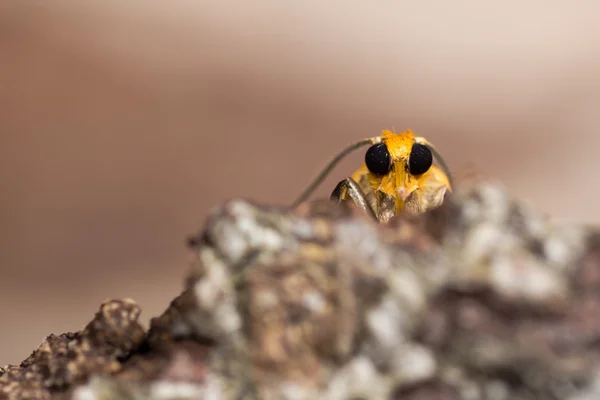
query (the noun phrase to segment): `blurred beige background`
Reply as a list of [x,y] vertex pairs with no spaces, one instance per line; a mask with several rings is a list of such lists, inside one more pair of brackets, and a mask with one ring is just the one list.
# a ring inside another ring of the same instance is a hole
[[[42,3],[4,0],[0,6],[0,299],[0,364],[21,362],[48,334],[81,329],[107,297],[132,297],[142,305],[144,321],[161,312],[180,290],[187,265],[184,238],[201,227],[208,210],[229,198],[241,196],[272,204],[289,204],[331,155],[352,140],[378,134],[382,128],[411,129],[434,142],[457,174],[504,182],[513,192],[558,219],[599,223],[597,174],[600,115],[600,2],[504,1],[490,5],[474,0],[453,2],[229,1],[113,2],[91,5],[55,1]],[[344,162],[317,194],[323,197],[362,161],[360,152]]]

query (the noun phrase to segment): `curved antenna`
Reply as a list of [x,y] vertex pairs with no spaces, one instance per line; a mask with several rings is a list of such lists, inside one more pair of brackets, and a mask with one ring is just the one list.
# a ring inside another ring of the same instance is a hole
[[296,208],[299,204],[305,201],[310,195],[326,177],[339,161],[345,157],[345,156],[361,147],[366,145],[379,143],[382,141],[381,137],[376,137],[370,138],[363,139],[350,145],[335,156],[325,167],[316,178],[314,178],[306,189],[302,193],[292,204],[290,207],[292,209]]
[[429,148],[447,176],[449,181],[452,188],[454,187],[453,182],[452,175],[448,166],[443,158],[440,154],[430,143],[426,143],[425,145]]

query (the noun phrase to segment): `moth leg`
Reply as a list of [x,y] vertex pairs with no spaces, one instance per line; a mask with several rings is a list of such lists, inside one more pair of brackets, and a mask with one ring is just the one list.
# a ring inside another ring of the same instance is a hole
[[376,221],[381,222],[376,212],[368,201],[366,196],[357,182],[351,178],[346,178],[346,179],[338,183],[334,189],[330,197],[332,200],[339,204],[340,202],[349,198],[352,199],[355,204]]
[[420,214],[426,211],[426,207],[423,202],[423,197],[422,193],[420,189],[416,189],[405,199],[404,204],[404,211],[411,214]]
[[424,189],[418,189],[411,193],[411,194],[405,201],[405,210],[417,214],[426,212],[438,207],[443,203],[447,188],[446,186],[441,186],[437,187],[427,187]]

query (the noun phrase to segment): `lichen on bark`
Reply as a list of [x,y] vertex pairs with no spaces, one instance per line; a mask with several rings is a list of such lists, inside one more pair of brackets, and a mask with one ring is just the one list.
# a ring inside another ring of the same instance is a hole
[[76,355],[69,363],[52,350],[57,337],[51,337],[20,366],[9,366],[0,372],[0,398],[20,398],[15,395],[35,387],[39,396],[81,399],[119,398],[302,399],[589,399],[600,397],[600,360],[598,351],[600,300],[600,231],[593,227],[557,224],[509,196],[499,185],[481,184],[456,190],[440,208],[419,216],[398,216],[386,224],[376,224],[351,207],[319,200],[301,205],[295,212],[236,199],[213,210],[203,229],[189,241],[194,260],[183,291],[151,325],[146,335],[140,335],[134,303],[113,301],[130,311],[96,318],[84,331],[60,336],[60,342]]

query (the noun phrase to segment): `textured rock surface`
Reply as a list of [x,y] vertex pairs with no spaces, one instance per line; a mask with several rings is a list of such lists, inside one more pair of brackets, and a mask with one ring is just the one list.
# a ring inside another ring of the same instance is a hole
[[164,314],[153,320],[145,339],[136,320],[139,310],[131,301],[105,303],[94,321],[81,333],[52,336],[19,367],[11,366],[0,372],[0,396],[22,399],[28,390],[31,398],[48,398],[52,394],[75,399],[193,399],[255,399],[591,399],[600,398],[600,233],[589,227],[557,226],[525,206],[512,200],[499,186],[481,185],[457,191],[438,210],[416,217],[397,217],[385,225],[377,225],[350,207],[337,207],[324,200],[303,205],[295,213],[257,206],[241,200],[230,201],[214,211],[200,234],[189,241],[195,258],[183,293],[173,301]]
[[143,342],[145,334],[143,329],[137,322],[141,309],[131,300],[112,300],[104,303],[95,317],[81,332],[48,336],[38,349],[18,366],[10,366],[0,369],[0,398],[23,399],[49,399],[51,394],[58,394],[77,384],[85,382],[91,374],[108,375],[121,370],[121,359],[140,347]]

